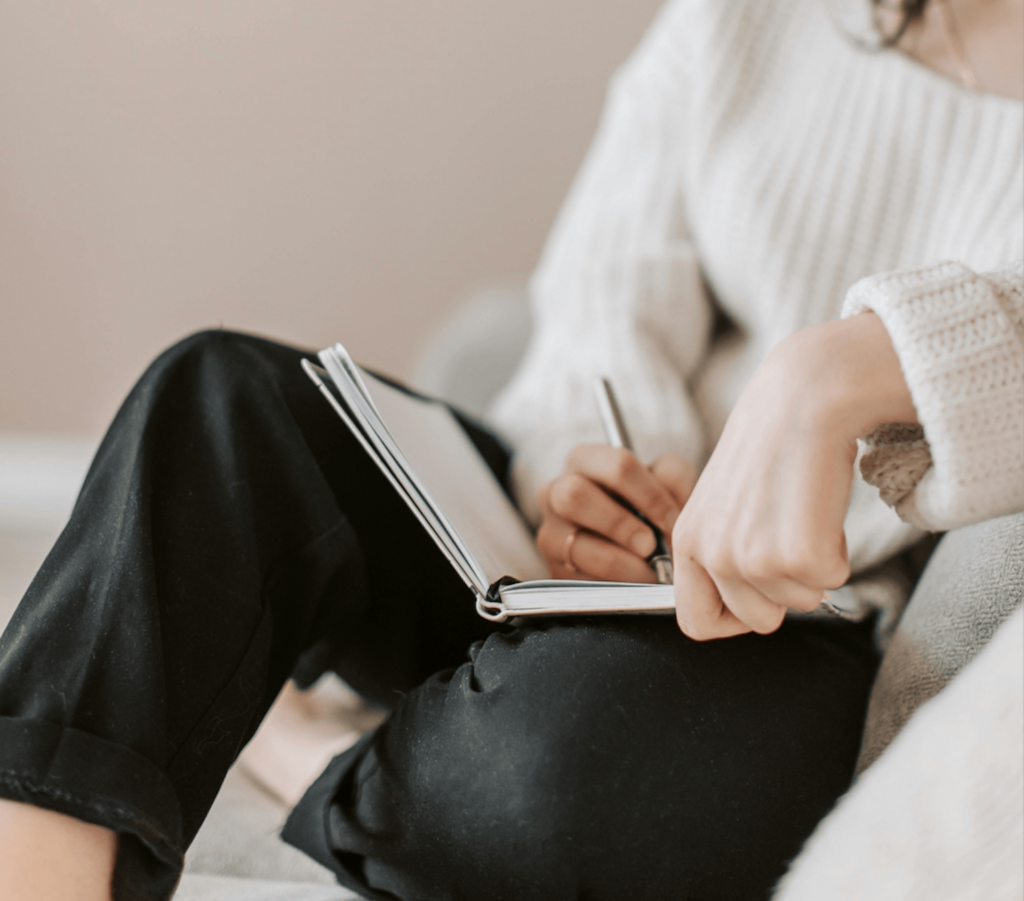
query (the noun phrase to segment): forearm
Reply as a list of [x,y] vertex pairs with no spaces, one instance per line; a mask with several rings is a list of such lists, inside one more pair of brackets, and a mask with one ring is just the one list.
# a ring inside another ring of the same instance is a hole
[[779,370],[779,389],[794,398],[795,422],[803,427],[828,430],[847,441],[863,437],[883,425],[894,423],[918,424],[918,416],[897,355],[885,326],[876,314],[869,313],[804,329],[784,340],[773,350],[769,363]]
[[817,607],[825,591],[843,585],[850,576],[850,562],[843,527],[850,496],[858,438],[885,422],[916,422],[916,412],[897,357],[883,325],[871,314],[803,329],[778,344],[754,374],[732,412],[718,444],[674,528],[677,616],[682,631],[696,639],[718,638],[750,631],[768,633],[779,627],[788,607],[808,611]]

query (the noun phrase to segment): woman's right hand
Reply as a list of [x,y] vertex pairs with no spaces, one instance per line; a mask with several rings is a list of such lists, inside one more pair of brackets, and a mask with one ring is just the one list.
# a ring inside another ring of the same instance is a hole
[[536,541],[554,577],[608,581],[655,582],[654,573],[645,560],[655,549],[654,532],[620,502],[625,499],[668,537],[697,480],[696,466],[676,454],[662,454],[647,467],[630,451],[595,444],[577,446],[569,455],[564,472],[541,489],[538,497],[543,517]]

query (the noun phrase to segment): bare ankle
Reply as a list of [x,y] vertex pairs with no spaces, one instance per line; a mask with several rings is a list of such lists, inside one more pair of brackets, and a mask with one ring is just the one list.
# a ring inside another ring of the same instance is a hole
[[111,901],[111,883],[117,847],[117,836],[113,831],[60,814],[25,804],[0,799],[0,897],[8,901]]

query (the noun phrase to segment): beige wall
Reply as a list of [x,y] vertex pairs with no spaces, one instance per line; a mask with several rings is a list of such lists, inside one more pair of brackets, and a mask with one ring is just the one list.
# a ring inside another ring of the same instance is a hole
[[659,0],[136,0],[0,0],[0,430],[99,431],[145,362],[172,340],[195,329],[223,324],[313,346],[344,339],[359,359],[401,374],[417,341],[449,306],[475,287],[527,274],[595,126],[606,80],[651,20]]

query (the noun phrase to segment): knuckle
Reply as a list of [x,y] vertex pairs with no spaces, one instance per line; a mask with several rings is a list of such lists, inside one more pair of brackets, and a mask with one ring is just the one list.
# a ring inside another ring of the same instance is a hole
[[712,550],[707,556],[705,567],[707,571],[723,577],[733,575],[736,570],[735,559],[729,548],[721,545],[719,545]]
[[786,575],[794,581],[804,585],[820,587],[843,584],[849,577],[849,565],[845,561],[830,559],[820,554],[815,556],[800,555],[787,561],[785,568]]
[[684,458],[679,458],[681,469],[681,476],[688,484],[691,489],[695,484],[699,476],[699,471],[697,466],[689,460]]
[[663,519],[668,517],[672,514],[674,507],[672,501],[661,492],[653,488],[645,492],[644,504],[646,512],[651,516],[657,519]]
[[622,581],[622,568],[619,550],[609,546],[600,539],[594,539],[581,547],[581,552],[577,559],[577,564],[598,579],[604,581]]
[[655,458],[648,467],[649,471],[660,481],[668,483],[678,481],[678,465],[671,455],[664,454]]
[[678,455],[667,453],[655,458],[650,467],[651,471],[662,481],[669,483],[679,489],[684,489],[688,494],[692,489],[697,477],[697,469],[690,461]]
[[577,510],[585,504],[589,495],[592,490],[592,483],[584,477],[578,476],[574,476],[567,480],[565,488],[565,501],[568,507],[573,510]]
[[795,581],[807,584],[813,584],[820,579],[825,568],[823,564],[824,558],[820,548],[813,540],[805,540],[790,543],[780,557],[780,564],[779,569],[788,577]]
[[821,594],[816,592],[812,593],[803,593],[793,597],[788,601],[788,605],[793,608],[805,612],[811,612],[818,608],[821,603],[822,598]]
[[565,514],[577,510],[585,500],[589,487],[589,482],[584,477],[574,474],[567,474],[560,477],[552,483],[550,494],[550,503],[553,510],[558,513]]
[[537,546],[546,557],[553,558],[557,556],[556,551],[559,550],[556,529],[550,521],[545,520],[541,525],[537,532],[536,539]]
[[610,468],[610,476],[616,484],[621,484],[632,480],[636,475],[640,467],[639,461],[634,454],[627,450],[619,449],[612,460]]
[[619,545],[627,546],[637,534],[643,534],[645,529],[626,509],[620,508],[610,514],[607,524],[608,536]]
[[780,570],[778,556],[763,545],[749,549],[745,556],[740,569],[745,578],[749,581],[757,581],[773,579],[779,576]]
[[782,624],[785,618],[786,612],[785,608],[773,604],[774,610],[765,609],[758,618],[758,622],[750,624],[752,629],[759,634],[764,635],[770,634],[776,631]]
[[613,537],[614,542],[624,548],[633,560],[646,571],[653,572],[644,559],[648,557],[656,551],[656,543],[652,533],[646,529],[635,530],[630,528],[624,529]]
[[679,474],[682,470],[683,459],[677,455],[669,453],[663,453],[654,458],[649,467],[653,473],[665,476],[674,476]]

